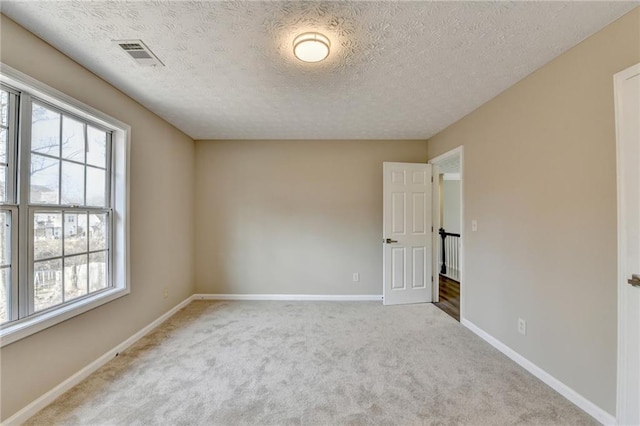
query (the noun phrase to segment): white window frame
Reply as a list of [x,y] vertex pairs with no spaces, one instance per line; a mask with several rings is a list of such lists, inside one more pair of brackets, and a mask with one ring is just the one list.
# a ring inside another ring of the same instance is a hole
[[[110,279],[110,288],[69,303],[14,321],[7,323],[0,327],[0,348],[130,293],[129,240],[129,184],[130,126],[91,107],[7,65],[0,62],[0,82],[21,92],[21,96],[32,96],[89,122],[95,123],[112,131],[111,170],[110,189],[112,213]],[[13,248],[19,245],[22,251],[18,257],[19,269],[23,271],[31,268],[25,247],[29,244],[29,232],[14,232]],[[16,286],[20,292],[20,297],[26,297],[28,274],[21,274],[18,278],[20,283]],[[19,226],[27,224],[30,218],[29,209],[25,208],[20,211]],[[13,290],[12,303],[16,300],[18,296]],[[28,160],[28,156],[23,155],[20,161]],[[17,167],[29,167],[29,164],[21,164]],[[51,205],[57,211],[61,206]],[[7,208],[15,208],[12,204]]]
[[10,213],[11,232],[10,236],[11,240],[11,265],[9,269],[11,278],[11,286],[10,293],[11,297],[7,300],[10,316],[16,316],[18,311],[18,285],[16,277],[18,276],[18,215],[16,169],[17,145],[18,135],[17,120],[18,112],[19,92],[4,85],[0,84],[1,89],[9,93],[10,101],[8,115],[7,150],[6,154],[8,165],[6,179],[6,202],[1,205],[1,211]]

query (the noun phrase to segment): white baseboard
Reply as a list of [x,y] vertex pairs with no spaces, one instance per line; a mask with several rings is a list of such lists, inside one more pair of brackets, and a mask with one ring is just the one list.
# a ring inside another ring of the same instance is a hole
[[468,320],[463,318],[461,321],[462,324],[511,359],[563,396],[571,402],[601,423],[605,425],[616,425],[616,418],[587,399],[574,390],[539,367],[527,359]]
[[20,425],[67,391],[79,383],[112,359],[118,354],[136,342],[193,300],[193,295],[186,299],[130,337],[64,381],[37,399],[26,406],[2,423],[4,425]]
[[352,301],[382,301],[382,295],[317,295],[295,294],[195,294],[193,297],[194,300],[223,300],[268,301]]

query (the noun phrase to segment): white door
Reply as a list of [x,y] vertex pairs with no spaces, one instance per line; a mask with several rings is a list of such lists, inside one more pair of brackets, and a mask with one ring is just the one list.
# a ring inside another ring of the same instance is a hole
[[431,203],[431,164],[384,162],[383,167],[383,295],[385,305],[432,302],[431,282]]
[[619,297],[618,399],[617,420],[620,425],[640,425],[640,63],[620,73],[615,76],[616,115],[618,174],[618,199],[619,281],[618,287]]

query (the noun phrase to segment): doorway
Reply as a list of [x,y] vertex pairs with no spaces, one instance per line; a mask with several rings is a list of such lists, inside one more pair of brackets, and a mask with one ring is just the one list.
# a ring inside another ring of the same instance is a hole
[[463,270],[463,244],[463,147],[459,147],[433,159],[429,163],[433,165],[434,195],[433,207],[434,215],[434,231],[433,252],[434,274],[433,299],[436,306],[458,321],[462,318],[463,298],[462,284]]

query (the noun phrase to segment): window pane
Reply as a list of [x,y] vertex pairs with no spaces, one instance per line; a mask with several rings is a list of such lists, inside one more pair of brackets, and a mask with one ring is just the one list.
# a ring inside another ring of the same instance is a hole
[[67,204],[84,205],[84,166],[64,161],[62,162],[61,191],[61,204]]
[[90,214],[89,223],[89,250],[92,251],[101,250],[106,248],[106,238],[108,230],[107,227],[107,214]]
[[0,269],[0,324],[7,322],[9,319],[10,289],[11,283],[11,279],[10,267]]
[[63,302],[62,279],[62,259],[39,262],[35,262],[34,267],[34,309],[36,312],[50,307],[59,304]]
[[106,206],[106,197],[105,172],[104,170],[91,167],[87,167],[87,174],[86,205],[91,206]]
[[85,252],[88,250],[87,243],[87,213],[73,214],[66,213],[64,216],[64,249],[66,255]]
[[30,194],[30,199],[31,203],[40,204],[58,204],[59,180],[59,160],[49,158],[34,154],[31,156],[31,171]]
[[8,122],[9,100],[9,94],[5,91],[1,91],[0,96],[0,124],[3,126],[8,126]]
[[107,260],[106,252],[100,252],[98,253],[93,253],[89,255],[90,268],[90,272],[89,281],[90,293],[107,287],[107,265],[106,258]]
[[8,184],[7,180],[8,168],[5,166],[0,166],[0,202],[6,202],[7,200],[7,189],[8,191],[7,184]]
[[85,162],[85,150],[84,127],[83,123],[66,116],[63,116],[62,139],[62,154],[63,158],[74,160],[80,162]]
[[81,296],[87,294],[87,262],[88,256],[86,254],[78,256],[65,257],[64,262],[64,300],[67,301]]
[[7,211],[1,211],[0,214],[0,266],[9,266],[11,263],[11,212]]
[[41,259],[62,256],[62,240],[61,236],[62,226],[62,213],[48,213],[36,213],[34,216],[34,257],[36,260]]
[[4,128],[3,128],[1,129],[0,130],[0,163],[7,163],[7,144],[8,130]]
[[39,152],[54,156],[59,157],[60,153],[60,114],[56,112],[34,103],[32,109],[31,147],[32,152]]
[[87,137],[88,141],[87,152],[87,164],[89,164],[101,167],[106,167],[106,137],[107,133],[87,125]]

